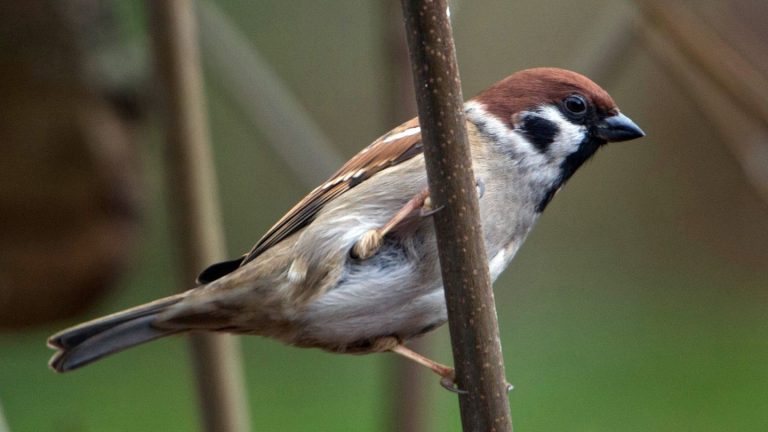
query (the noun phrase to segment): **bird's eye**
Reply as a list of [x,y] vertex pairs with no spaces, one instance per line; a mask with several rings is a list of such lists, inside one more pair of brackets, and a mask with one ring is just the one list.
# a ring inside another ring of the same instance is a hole
[[563,100],[563,104],[566,110],[571,114],[578,116],[584,115],[587,110],[587,103],[583,96],[577,95],[572,95],[567,97]]

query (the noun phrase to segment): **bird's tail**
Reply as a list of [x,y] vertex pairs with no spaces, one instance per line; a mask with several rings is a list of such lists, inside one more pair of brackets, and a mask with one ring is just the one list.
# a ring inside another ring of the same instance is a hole
[[156,316],[182,299],[183,295],[175,295],[90,321],[62,331],[48,338],[48,346],[58,350],[51,359],[49,363],[50,367],[58,372],[65,372],[76,369],[109,355],[142,343],[183,331],[182,329],[165,329],[153,327],[153,322]]

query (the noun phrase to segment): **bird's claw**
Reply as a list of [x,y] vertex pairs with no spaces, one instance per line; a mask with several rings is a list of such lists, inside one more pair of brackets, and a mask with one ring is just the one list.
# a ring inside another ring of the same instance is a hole
[[[446,376],[440,379],[440,385],[447,390],[453,393],[460,394],[468,394],[468,391],[460,389],[455,381],[454,376]],[[514,389],[513,385],[505,381],[505,387],[508,394]]]
[[453,393],[458,394],[466,394],[469,393],[465,390],[459,389],[457,385],[453,376],[446,376],[440,379],[440,385],[447,390]]
[[[424,201],[419,213],[421,217],[427,217],[431,216],[440,211],[444,208],[444,204],[435,208],[432,208],[431,198],[427,196]],[[478,200],[484,196],[486,188],[485,187],[485,182],[480,178],[476,178],[476,189],[478,196]]]
[[430,208],[422,208],[420,211],[420,216],[423,217],[429,217],[442,210],[444,207],[442,204],[440,207],[434,208],[428,207]]

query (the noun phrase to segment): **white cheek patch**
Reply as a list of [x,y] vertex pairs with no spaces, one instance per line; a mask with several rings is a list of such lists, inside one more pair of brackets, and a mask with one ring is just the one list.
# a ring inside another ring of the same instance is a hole
[[470,101],[465,104],[465,112],[468,119],[480,127],[484,133],[495,137],[499,140],[501,145],[514,147],[517,150],[527,150],[532,151],[534,150],[528,141],[523,138],[519,133],[511,129],[498,118],[488,113],[483,105],[475,101]]
[[551,106],[546,106],[537,111],[537,115],[556,124],[559,129],[558,134],[554,140],[549,146],[546,151],[550,159],[552,159],[557,163],[562,162],[565,158],[579,149],[579,147],[586,137],[587,131],[585,126],[573,123],[569,120],[565,118],[558,108]]
[[[540,152],[520,131],[512,129],[499,118],[488,113],[483,105],[474,101],[470,101],[464,105],[467,118],[475,123],[484,133],[493,137],[495,143],[503,153],[509,154],[518,170],[528,172],[532,179],[537,182],[550,182],[560,174],[559,166],[556,168],[548,166],[548,157]],[[539,113],[530,113],[535,116]]]
[[[573,123],[564,116],[556,106],[546,106],[530,111],[516,113],[520,116],[537,116],[553,123],[557,126],[558,131],[552,142],[548,144],[544,152],[526,137],[525,131],[511,128],[501,119],[488,113],[484,105],[475,101],[470,101],[465,106],[465,111],[468,119],[474,123],[482,133],[486,135],[501,152],[506,154],[512,159],[514,168],[530,185],[536,185],[537,190],[546,190],[561,180],[562,176],[562,164],[568,156],[579,150],[580,146],[587,134],[587,130],[585,126]],[[503,262],[501,256],[498,262]]]

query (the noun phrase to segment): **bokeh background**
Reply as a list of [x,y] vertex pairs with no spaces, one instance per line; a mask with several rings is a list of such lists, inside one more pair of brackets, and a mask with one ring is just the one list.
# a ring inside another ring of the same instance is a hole
[[[508,380],[516,386],[509,398],[516,429],[530,431],[721,431],[763,431],[768,429],[768,34],[764,22],[768,9],[763,1],[510,1],[455,2],[452,15],[465,96],[472,95],[515,70],[537,66],[559,66],[586,73],[608,89],[623,110],[647,131],[646,139],[607,147],[576,175],[552,203],[522,250],[495,286]],[[158,119],[145,4],[138,2],[74,0],[14,2],[0,1],[0,238],[0,373],[0,431],[189,431],[198,428],[197,404],[185,339],[173,338],[133,349],[71,374],[57,375],[47,369],[46,336],[62,327],[182,289],[189,280],[178,277],[163,169],[162,122]],[[266,113],[283,109],[265,103],[274,92],[296,117],[295,125],[346,158],[409,116],[412,107],[401,53],[396,2],[362,1],[198,2],[208,108],[225,232],[230,256],[238,256],[310,188],[308,182],[331,174],[333,157],[296,170]],[[398,373],[391,355],[343,356],[288,347],[260,338],[241,338],[253,431],[347,430],[364,431],[396,430]],[[426,373],[411,386],[424,390],[424,431],[460,430],[456,399]],[[447,330],[426,337],[432,357],[451,362]]]

